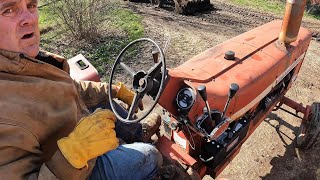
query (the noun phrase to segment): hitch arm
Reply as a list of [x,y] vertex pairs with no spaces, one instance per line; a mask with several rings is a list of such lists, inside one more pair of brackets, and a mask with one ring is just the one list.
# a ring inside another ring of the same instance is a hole
[[278,106],[279,108],[284,104],[293,109],[296,110],[296,114],[300,112],[304,114],[303,118],[302,119],[303,121],[307,121],[310,113],[310,106],[308,106],[304,107],[303,104],[300,104],[289,98],[285,96],[283,96],[280,101],[280,104]]

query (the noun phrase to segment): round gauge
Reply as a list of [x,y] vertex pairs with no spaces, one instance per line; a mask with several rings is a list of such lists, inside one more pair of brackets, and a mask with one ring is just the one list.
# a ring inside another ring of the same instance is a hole
[[187,110],[191,108],[191,107],[194,103],[195,99],[195,95],[192,89],[190,88],[185,88],[181,90],[180,90],[177,95],[176,100],[178,107],[183,110]]

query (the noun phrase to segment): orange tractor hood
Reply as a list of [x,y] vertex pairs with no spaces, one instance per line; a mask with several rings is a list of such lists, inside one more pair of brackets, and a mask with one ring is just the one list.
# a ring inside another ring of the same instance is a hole
[[[177,112],[175,104],[175,96],[182,87],[187,86],[192,87],[196,93],[197,86],[206,85],[207,89],[208,99],[211,109],[217,109],[222,110],[227,100],[230,83],[237,83],[240,88],[238,92],[231,102],[226,115],[230,116],[234,120],[240,117],[260,101],[281,79],[288,69],[295,63],[298,58],[303,59],[311,39],[311,34],[306,28],[301,28],[298,39],[292,43],[290,48],[286,49],[277,45],[277,42],[282,21],[272,21],[272,22],[249,31],[201,53],[197,55],[178,67],[169,70],[169,80],[159,102],[162,106],[170,112],[175,115]],[[198,93],[195,102],[189,113],[190,120],[195,118],[202,113],[202,110],[205,105]],[[224,57],[227,51],[235,51],[235,60],[226,60]]]

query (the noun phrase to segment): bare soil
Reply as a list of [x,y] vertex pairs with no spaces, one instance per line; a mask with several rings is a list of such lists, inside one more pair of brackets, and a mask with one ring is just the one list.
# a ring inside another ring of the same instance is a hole
[[[270,21],[282,18],[278,16],[232,5],[219,0],[215,0],[212,4],[214,5],[214,10],[189,16],[175,14],[172,6],[168,6],[164,9],[156,9],[149,4],[145,3],[138,3],[126,2],[123,4],[124,8],[128,8],[138,13],[144,17],[143,21],[145,28],[145,35],[159,43],[165,51],[168,68],[175,67],[197,54],[230,38]],[[268,118],[264,121],[244,144],[239,154],[227,167],[219,177],[227,178],[231,180],[238,179],[320,179],[320,142],[317,142],[312,149],[305,151],[300,151],[295,148],[296,133],[300,124],[299,119],[280,111],[270,113]],[[308,106],[314,102],[320,102],[320,45],[317,41],[320,35],[320,21],[305,20],[302,25],[314,32],[314,40],[312,41],[303,66],[298,79],[290,90],[287,95],[291,98]],[[213,179],[205,175],[204,180]]]

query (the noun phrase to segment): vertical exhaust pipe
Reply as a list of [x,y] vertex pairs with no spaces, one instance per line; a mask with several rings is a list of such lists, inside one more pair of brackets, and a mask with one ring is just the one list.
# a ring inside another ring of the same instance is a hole
[[279,41],[281,45],[288,47],[292,41],[293,43],[297,38],[301,24],[306,4],[306,0],[287,0],[285,13],[281,30],[279,37]]

